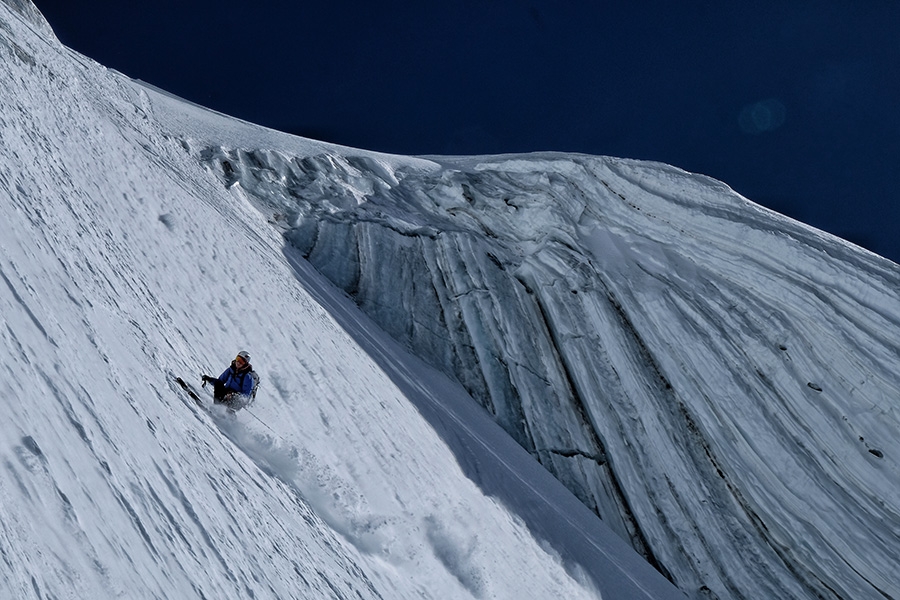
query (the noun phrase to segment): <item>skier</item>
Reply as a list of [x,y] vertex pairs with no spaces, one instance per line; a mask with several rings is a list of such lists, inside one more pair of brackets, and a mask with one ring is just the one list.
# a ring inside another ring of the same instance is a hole
[[232,410],[237,410],[248,404],[255,393],[257,379],[250,363],[250,357],[248,352],[241,350],[228,368],[217,378],[206,375],[202,376],[204,386],[208,383],[214,384],[214,403],[219,404],[224,404]]

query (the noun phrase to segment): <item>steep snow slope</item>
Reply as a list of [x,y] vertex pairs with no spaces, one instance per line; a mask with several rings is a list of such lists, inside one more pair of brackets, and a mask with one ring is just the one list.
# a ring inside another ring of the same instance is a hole
[[[149,91],[136,91],[127,80],[61,47],[29,1],[0,2],[0,210],[0,339],[3,343],[0,448],[0,597],[9,598],[665,598],[682,596],[511,441],[457,385],[405,352],[300,257],[284,251],[283,237],[236,190],[227,191],[186,150],[191,126],[201,131],[218,122],[227,141],[295,153],[349,155],[341,149],[291,138],[216,116]],[[234,417],[198,408],[172,384],[172,376],[219,370],[240,346],[250,349],[264,382],[257,406]],[[359,155],[384,169],[436,169],[432,161]]]
[[683,590],[699,596],[770,598],[878,598],[899,596],[900,485],[897,399],[900,388],[898,265],[751,203],[722,184],[663,165],[596,157],[545,154],[470,158],[431,157],[417,163],[347,151],[246,144],[213,120],[185,122],[181,106],[150,90],[156,117],[238,197],[247,197],[283,232],[292,252],[298,252],[398,340],[462,384],[516,440]]

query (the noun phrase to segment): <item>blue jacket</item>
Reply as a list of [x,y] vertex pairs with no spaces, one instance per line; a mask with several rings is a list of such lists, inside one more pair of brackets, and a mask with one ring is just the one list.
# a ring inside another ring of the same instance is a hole
[[252,391],[254,383],[253,377],[250,374],[252,368],[248,364],[245,370],[237,371],[233,363],[219,376],[218,380],[227,387],[236,392],[246,396],[250,395]]

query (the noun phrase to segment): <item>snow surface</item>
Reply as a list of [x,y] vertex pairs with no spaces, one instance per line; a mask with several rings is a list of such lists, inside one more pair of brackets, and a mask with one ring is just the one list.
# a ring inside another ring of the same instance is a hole
[[[0,247],[0,337],[3,346],[0,439],[0,598],[676,598],[682,595],[513,442],[459,386],[399,346],[300,257],[285,254],[283,235],[237,193],[228,192],[172,134],[180,123],[155,117],[148,92],[136,92],[132,82],[60,46],[24,2],[0,3],[0,199],[4,224]],[[256,406],[233,416],[196,407],[172,381],[177,374],[196,381],[200,372],[218,372],[240,348],[249,349],[263,382]],[[224,123],[223,140],[300,152],[343,152],[213,115],[170,98],[190,126]],[[379,157],[386,169],[430,166],[426,160]]]
[[[900,269],[889,261],[755,205],[716,181],[661,164],[565,154],[483,157],[393,157],[300,139],[214,113],[122,76],[60,46],[25,0],[1,4],[0,192],[7,224],[0,246],[0,298],[5,380],[30,383],[5,395],[0,552],[6,565],[0,593],[15,597],[206,597],[661,598],[682,596],[651,564],[691,598],[900,598],[900,484],[897,397],[900,390]],[[195,407],[170,380],[216,370],[246,346],[264,380],[257,406],[232,418]]]

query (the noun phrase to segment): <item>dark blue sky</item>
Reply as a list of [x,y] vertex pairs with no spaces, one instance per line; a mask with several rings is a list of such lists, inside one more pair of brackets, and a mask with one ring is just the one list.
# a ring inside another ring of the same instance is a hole
[[469,0],[422,2],[328,0],[324,2],[206,0],[35,0],[62,42],[110,67],[217,110],[281,130],[356,147],[405,154],[470,154],[556,150],[656,160],[719,178],[750,199],[900,261],[900,238],[893,233],[900,219],[900,2],[893,0],[712,2],[684,1]]

